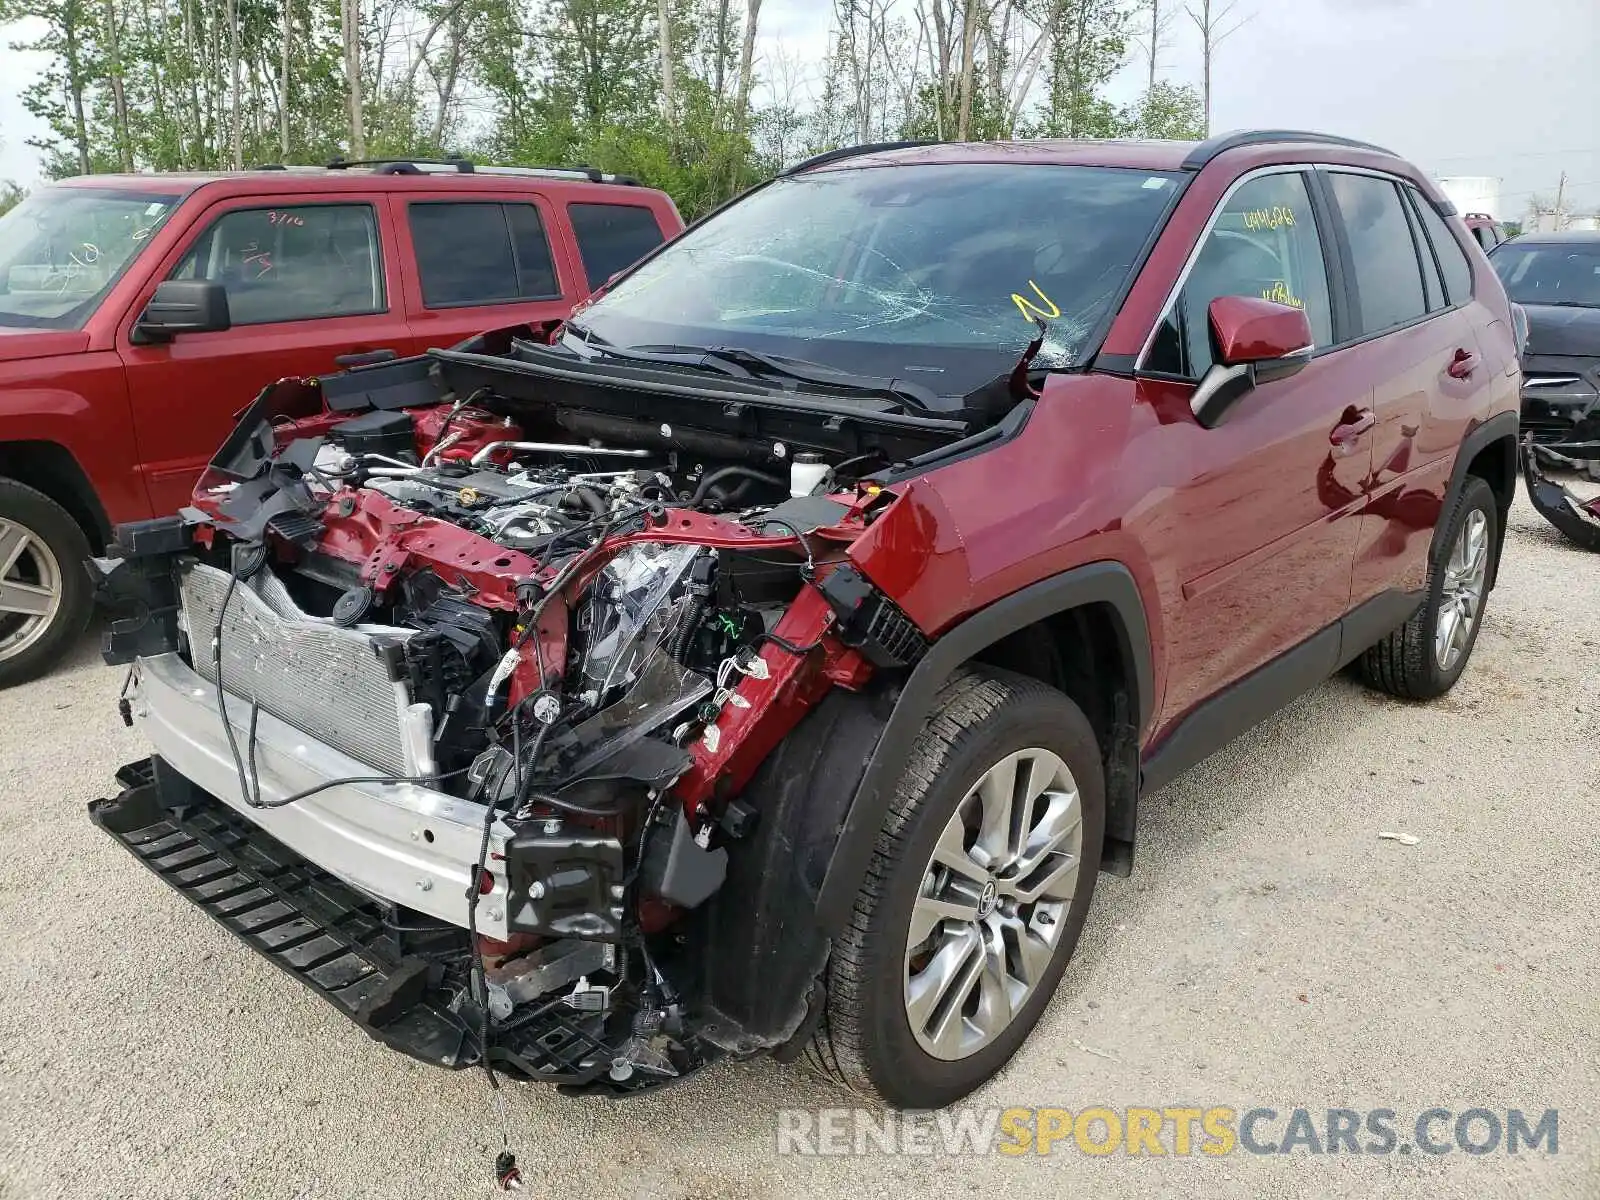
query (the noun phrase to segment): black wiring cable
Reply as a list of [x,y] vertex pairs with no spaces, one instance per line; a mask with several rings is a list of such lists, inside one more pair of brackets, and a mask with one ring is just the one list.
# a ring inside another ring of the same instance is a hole
[[797,644],[775,633],[767,632],[758,636],[756,640],[770,642],[786,652],[798,657],[803,657],[822,646],[823,642],[820,636],[809,644]]
[[793,533],[805,555],[804,575],[808,580],[815,572],[815,559],[810,545],[805,535],[797,527],[786,520],[768,515],[761,518],[761,525],[776,525]]
[[[223,630],[228,609],[239,583],[261,565],[247,571],[248,557],[260,543],[242,543],[235,547],[229,575],[229,580],[219,607],[211,641],[211,654],[215,680],[215,691],[220,715],[236,770],[237,778],[244,801],[249,806],[256,807],[258,798],[251,790],[250,781],[227,710],[226,693],[223,680],[222,649]],[[251,737],[253,742],[257,706],[252,702]]]

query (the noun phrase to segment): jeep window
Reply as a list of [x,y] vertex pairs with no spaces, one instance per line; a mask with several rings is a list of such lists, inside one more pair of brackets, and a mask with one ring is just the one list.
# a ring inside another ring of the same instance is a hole
[[56,187],[35,192],[0,219],[0,325],[68,329],[81,328],[106,294],[183,197],[110,189]]
[[418,263],[424,305],[429,308],[445,308],[559,298],[561,292],[538,208],[528,203],[452,202],[419,202],[409,205],[408,218]]
[[1453,305],[1463,304],[1472,297],[1472,271],[1464,251],[1450,230],[1445,220],[1427,199],[1414,189],[1409,189],[1415,206],[1421,215],[1424,228],[1442,270],[1449,303]]
[[224,213],[208,226],[168,278],[210,280],[225,284],[232,325],[246,325],[375,313],[386,309],[374,210],[366,203],[240,209]]
[[1177,193],[1174,175],[1135,170],[1031,164],[916,164],[905,166],[824,170],[776,180],[686,233],[583,312],[578,325],[596,343],[636,349],[664,346],[732,347],[815,362],[857,374],[908,379],[943,397],[962,396],[1011,369],[1044,320],[1048,334],[1037,362],[1044,367],[1076,364],[1088,339],[1119,298],[1140,251]]
[[568,204],[568,212],[590,289],[600,288],[614,275],[636,261],[663,241],[664,237],[653,213],[647,208],[632,205],[585,203]]
[[1518,303],[1600,308],[1600,243],[1531,243],[1513,242],[1496,251],[1491,261],[1511,300]]
[[1370,335],[1411,322],[1427,313],[1422,274],[1413,238],[1395,184],[1385,178],[1331,171],[1329,178],[1334,199],[1342,218],[1353,264],[1361,333]]
[[1326,263],[1304,173],[1280,172],[1250,179],[1232,193],[1218,214],[1177,299],[1162,320],[1144,366],[1148,370],[1198,381],[1215,362],[1208,312],[1211,301],[1221,296],[1252,296],[1291,305],[1306,311],[1316,347],[1332,342],[1331,314]]

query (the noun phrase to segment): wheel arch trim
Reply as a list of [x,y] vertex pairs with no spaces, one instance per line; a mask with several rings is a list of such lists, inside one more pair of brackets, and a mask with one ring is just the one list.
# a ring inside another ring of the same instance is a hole
[[834,934],[847,922],[897,782],[909,760],[912,747],[926,721],[939,688],[963,664],[1012,633],[1065,611],[1096,604],[1108,605],[1117,615],[1123,661],[1128,664],[1141,728],[1147,727],[1154,704],[1154,665],[1144,604],[1133,575],[1121,562],[1103,561],[1084,565],[1034,583],[999,600],[957,624],[936,641],[907,678],[869,760],[841,826],[817,900],[817,916],[824,929]]

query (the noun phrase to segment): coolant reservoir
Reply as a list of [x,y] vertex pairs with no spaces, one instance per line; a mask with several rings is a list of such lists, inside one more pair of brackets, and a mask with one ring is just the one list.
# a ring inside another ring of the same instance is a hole
[[825,481],[830,473],[829,467],[819,454],[804,452],[795,455],[791,463],[791,496],[798,497],[809,496],[816,492]]

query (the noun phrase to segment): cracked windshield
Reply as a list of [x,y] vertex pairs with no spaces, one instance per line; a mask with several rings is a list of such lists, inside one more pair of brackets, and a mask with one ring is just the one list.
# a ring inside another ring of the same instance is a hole
[[0,325],[67,329],[79,327],[169,214],[179,197],[84,189],[61,189],[34,195],[0,219]]
[[1134,170],[1064,166],[975,164],[841,170],[776,181],[688,233],[578,317],[579,332],[600,347],[737,349],[814,362],[853,373],[912,381],[941,397],[962,397],[1011,369],[1044,323],[1045,337],[1036,366],[1073,366],[1093,329],[1110,311],[1140,250],[1176,192],[1171,175]]

